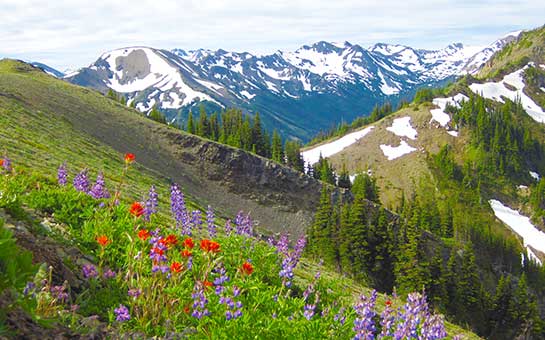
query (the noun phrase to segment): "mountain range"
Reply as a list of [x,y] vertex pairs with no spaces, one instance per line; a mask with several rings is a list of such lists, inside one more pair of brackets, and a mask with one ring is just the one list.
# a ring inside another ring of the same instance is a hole
[[69,82],[96,89],[104,93],[111,89],[125,97],[128,102],[144,113],[156,107],[163,112],[169,122],[184,126],[189,111],[196,111],[202,104],[209,111],[232,107],[240,108],[251,115],[258,111],[264,124],[269,130],[276,128],[283,137],[307,140],[321,130],[327,129],[342,121],[349,121],[358,116],[368,114],[374,106],[388,101],[395,104],[412,96],[418,88],[425,86],[438,86],[462,74],[477,72],[493,54],[518,36],[521,32],[513,32],[484,47],[465,46],[458,42],[439,50],[415,49],[407,46],[379,43],[367,48],[347,42],[342,43],[318,42],[312,45],[306,45],[292,52],[281,51],[265,55],[201,49],[188,51],[182,49],[164,50],[147,47],[127,47],[104,53],[92,64],[62,77]]

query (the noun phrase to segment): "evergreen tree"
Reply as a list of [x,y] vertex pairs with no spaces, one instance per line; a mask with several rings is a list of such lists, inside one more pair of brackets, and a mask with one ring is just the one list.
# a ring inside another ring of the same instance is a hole
[[341,171],[338,178],[337,182],[337,186],[341,188],[351,189],[351,183],[349,174],[346,168],[346,164],[343,162]]
[[272,144],[272,159],[277,162],[279,163],[283,163],[284,159],[284,155],[281,137],[276,129],[273,131]]
[[188,133],[195,134],[195,127],[193,119],[193,115],[191,111],[189,111],[188,116],[187,126],[186,130]]

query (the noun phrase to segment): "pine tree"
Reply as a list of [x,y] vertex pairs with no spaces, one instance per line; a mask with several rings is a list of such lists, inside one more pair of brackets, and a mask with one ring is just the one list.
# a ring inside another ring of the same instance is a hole
[[187,126],[186,130],[188,133],[195,134],[195,127],[193,119],[193,115],[191,111],[189,111],[188,117]]
[[309,234],[309,242],[308,251],[317,258],[322,258],[326,264],[334,264],[336,259],[332,238],[333,240],[333,233],[332,220],[333,208],[331,203],[330,192],[325,184],[322,188],[318,209],[316,213],[314,222]]
[[351,189],[351,183],[349,174],[346,168],[346,164],[343,162],[341,171],[338,178],[337,182],[337,186],[341,188]]
[[283,163],[283,159],[284,157],[283,153],[282,141],[280,136],[276,128],[273,132],[272,143],[272,159],[277,162],[279,163]]

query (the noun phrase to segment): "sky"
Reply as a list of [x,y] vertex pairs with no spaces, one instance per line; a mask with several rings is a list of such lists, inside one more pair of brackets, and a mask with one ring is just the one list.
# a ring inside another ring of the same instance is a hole
[[169,49],[178,48],[189,50],[201,48],[260,53],[272,53],[278,50],[288,51],[322,40],[336,42],[346,41],[366,47],[378,42],[402,44],[417,48],[438,49],[454,42],[461,42],[467,45],[487,45],[508,32],[538,27],[544,24],[545,2],[541,0],[506,1],[502,0],[391,0],[387,1],[365,0],[110,0],[48,0],[1,0],[0,5],[0,56],[42,62],[62,71],[92,64],[103,52],[127,46],[146,46]]

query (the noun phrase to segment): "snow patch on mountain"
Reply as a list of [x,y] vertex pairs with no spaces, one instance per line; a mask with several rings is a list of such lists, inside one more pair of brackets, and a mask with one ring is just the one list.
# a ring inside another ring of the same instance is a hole
[[494,212],[497,218],[507,225],[517,234],[522,237],[524,245],[527,248],[529,257],[534,259],[541,265],[542,263],[528,246],[530,246],[540,251],[545,253],[545,233],[536,228],[530,221],[528,217],[521,215],[518,211],[511,209],[503,204],[502,202],[493,199],[489,201],[490,205]]
[[308,150],[306,150],[301,153],[304,161],[309,164],[314,164],[319,161],[320,155],[325,158],[325,157],[329,157],[339,152],[353,144],[357,142],[373,130],[375,126],[369,126],[367,128],[350,133],[338,139],[328,143],[317,146]]
[[382,144],[381,143],[380,148],[385,156],[386,156],[388,160],[393,160],[402,156],[410,153],[417,150],[416,148],[412,147],[409,145],[403,140],[401,140],[400,145],[396,147],[389,145]]
[[433,121],[437,121],[442,127],[446,127],[450,121],[450,117],[445,111],[447,105],[455,106],[459,108],[462,101],[466,101],[470,98],[462,94],[458,94],[452,97],[442,98],[434,98],[432,103],[440,108],[430,110],[432,117],[430,123]]
[[254,94],[252,94],[245,90],[241,90],[243,91],[240,91],[240,94],[249,100],[253,99],[256,95]]
[[392,126],[385,128],[389,131],[400,137],[406,137],[410,139],[415,140],[417,135],[417,130],[412,127],[410,123],[411,117],[407,116],[408,117],[403,117],[394,119]]
[[[525,85],[523,79],[523,71],[530,66],[528,65],[519,70],[504,76],[503,80],[499,82],[489,82],[482,84],[474,83],[469,86],[474,93],[479,94],[488,99],[491,99],[503,103],[504,101],[502,97],[505,97],[513,101],[520,97],[524,109],[534,120],[541,123],[545,123],[545,113],[542,108],[537,105],[534,101],[523,92]],[[506,86],[514,87],[516,90],[512,90]]]

